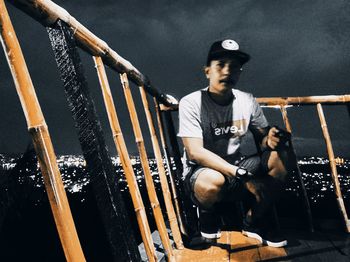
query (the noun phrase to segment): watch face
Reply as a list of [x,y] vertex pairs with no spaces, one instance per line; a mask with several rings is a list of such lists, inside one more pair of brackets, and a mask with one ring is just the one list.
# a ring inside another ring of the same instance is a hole
[[248,171],[247,170],[242,168],[238,168],[237,170],[237,174],[241,176],[247,175]]

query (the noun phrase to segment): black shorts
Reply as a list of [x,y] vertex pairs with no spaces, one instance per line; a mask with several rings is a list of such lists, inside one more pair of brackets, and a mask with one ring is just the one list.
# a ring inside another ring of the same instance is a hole
[[[270,155],[270,151],[265,151],[261,154],[256,154],[249,156],[240,156],[228,162],[232,164],[246,169],[256,177],[266,176],[268,172],[268,160]],[[187,173],[184,179],[184,183],[186,194],[188,194],[193,202],[198,206],[198,202],[194,195],[194,186],[197,178],[199,174],[205,169],[209,169],[209,168],[193,164],[195,165],[190,165],[190,168]],[[234,194],[233,198],[239,200],[243,198],[247,192],[243,184],[242,180],[235,179],[233,186],[231,179],[225,176],[226,181],[225,186],[228,187],[235,188],[229,193]]]

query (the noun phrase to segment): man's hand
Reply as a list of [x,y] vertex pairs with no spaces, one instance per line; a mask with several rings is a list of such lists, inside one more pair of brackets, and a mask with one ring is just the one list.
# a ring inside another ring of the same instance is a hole
[[233,177],[236,175],[236,171],[238,167],[229,163],[225,160],[219,156],[203,147],[203,140],[200,138],[183,137],[182,140],[186,150],[189,160],[193,161],[202,166],[210,168],[216,170],[225,175],[229,177]]
[[287,146],[287,143],[290,141],[291,135],[289,132],[278,127],[274,126],[269,131],[266,140],[266,147],[272,150],[278,150],[279,148]]

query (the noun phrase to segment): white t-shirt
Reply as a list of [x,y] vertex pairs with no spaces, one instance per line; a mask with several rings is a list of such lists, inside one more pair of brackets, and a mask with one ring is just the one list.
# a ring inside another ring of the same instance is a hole
[[[261,108],[252,94],[241,91],[236,89],[232,89],[234,97],[232,103],[224,106],[216,104],[208,94],[208,87],[189,94],[181,99],[179,105],[179,128],[178,137],[185,137],[202,138],[204,147],[205,148],[226,159],[239,153],[242,137],[247,133],[248,129],[266,128],[268,124]],[[184,154],[184,169],[188,163],[186,160],[186,154]]]

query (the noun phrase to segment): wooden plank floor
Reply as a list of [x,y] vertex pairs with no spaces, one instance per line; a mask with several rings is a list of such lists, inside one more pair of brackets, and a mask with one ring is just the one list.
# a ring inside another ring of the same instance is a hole
[[289,243],[286,248],[274,248],[259,244],[256,240],[244,236],[239,232],[233,231],[229,232],[225,231],[216,245],[204,250],[195,250],[187,249],[175,251],[175,262],[192,262],[241,261],[329,261],[333,262],[337,261],[350,261],[350,234],[339,232],[321,232],[309,233],[301,231],[290,230],[284,232],[287,237]]
[[222,232],[222,236],[221,237],[218,241],[218,246],[213,246],[207,249],[203,250],[195,250],[187,249],[179,250],[175,250],[175,261],[178,262],[195,262],[199,261],[203,262],[224,261],[229,261],[229,252],[224,248],[226,244],[227,245],[230,246],[230,233],[228,232]]
[[337,231],[317,231],[313,233],[309,233],[304,231],[291,231],[286,234],[288,236],[289,244],[286,249],[288,254],[287,258],[292,261],[329,261],[333,262],[344,261],[350,261],[350,234],[345,233]]
[[231,231],[232,232],[222,231],[222,236],[215,245],[207,249],[203,250],[192,250],[188,249],[180,250],[176,250],[176,262],[194,262],[233,261],[261,261],[261,260],[287,256],[286,251],[282,248],[273,248],[265,246],[259,245],[258,241],[254,239],[248,238],[242,235],[241,232]]

